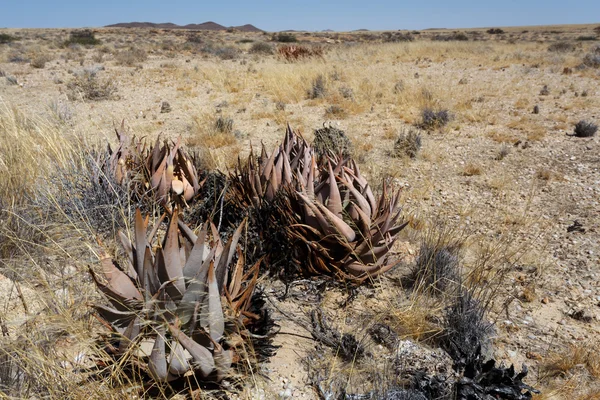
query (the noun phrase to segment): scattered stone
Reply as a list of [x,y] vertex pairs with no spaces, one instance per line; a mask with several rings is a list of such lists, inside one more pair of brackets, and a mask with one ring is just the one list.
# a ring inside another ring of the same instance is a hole
[[172,111],[172,109],[170,105],[167,101],[163,101],[161,104],[161,113],[168,113]]
[[586,231],[582,224],[577,220],[576,219],[573,223],[573,224],[568,227],[567,228],[567,232],[570,233],[574,232],[585,233]]
[[589,311],[584,309],[576,309],[578,310],[574,310],[568,315],[572,318],[579,321],[588,323],[592,321],[593,318]]

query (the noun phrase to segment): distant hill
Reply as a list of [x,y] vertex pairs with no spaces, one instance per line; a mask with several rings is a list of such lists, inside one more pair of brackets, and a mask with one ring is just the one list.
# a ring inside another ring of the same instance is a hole
[[[163,23],[141,22],[115,23],[117,24],[106,25],[106,27],[135,28],[173,29],[203,30],[220,31],[225,31],[229,28],[211,21],[210,21],[199,24],[189,24],[182,26],[172,23]],[[230,28],[245,32],[262,32],[262,30],[250,24],[239,26],[232,26]]]

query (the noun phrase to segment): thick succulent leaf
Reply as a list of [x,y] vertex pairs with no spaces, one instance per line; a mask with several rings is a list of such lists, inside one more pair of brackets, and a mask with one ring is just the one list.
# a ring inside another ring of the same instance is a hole
[[195,363],[194,368],[199,370],[199,371],[203,377],[207,377],[215,368],[215,363],[211,352],[205,347],[193,340],[174,325],[170,324],[169,329],[175,338],[191,355]]
[[186,291],[180,301],[177,314],[183,325],[187,324],[194,315],[196,313],[202,311],[196,306],[202,302],[207,292],[207,280],[209,267],[215,256],[216,249],[213,248],[209,253],[196,275],[191,280],[188,284]]
[[224,330],[224,319],[219,288],[215,274],[213,262],[209,265],[208,278],[208,295],[206,299],[208,312],[208,323],[210,335],[212,340],[218,343],[222,338]]
[[228,292],[230,293],[232,297],[235,297],[239,291],[241,287],[243,274],[244,262],[244,257],[242,251],[238,248],[237,253],[238,251],[238,260],[235,268],[232,274],[231,280],[229,286]]
[[167,161],[166,157],[164,158],[163,158],[161,162],[156,168],[153,173],[151,177],[151,182],[150,180],[151,185],[154,190],[158,190],[164,175],[165,175],[165,170],[167,165]]
[[197,239],[197,236],[189,226],[179,219],[178,219],[177,223],[181,233],[188,241],[192,243],[196,243]]
[[237,245],[241,236],[244,227],[246,222],[245,218],[238,227],[227,243],[225,247],[221,256],[216,263],[216,267],[215,271],[217,282],[218,287],[221,292],[223,288],[227,284],[228,271],[236,251]]
[[339,218],[343,217],[342,216],[342,208],[341,197],[337,183],[333,172],[332,167],[330,162],[328,162],[329,178],[328,176],[329,196],[327,202],[327,209]]
[[341,218],[331,212],[328,208],[318,202],[314,204],[321,210],[323,214],[331,223],[334,227],[337,232],[346,238],[349,242],[353,242],[356,238],[356,234],[352,228]]
[[173,284],[182,295],[185,291],[185,283],[183,277],[183,269],[179,250],[180,248],[179,244],[178,223],[179,220],[178,215],[178,209],[176,208],[173,213],[167,232],[164,245],[164,255],[165,267],[168,278],[167,280],[173,281]]
[[266,162],[260,174],[267,182],[269,180],[274,166],[276,154],[277,154],[277,148],[275,148],[272,153],[268,160]]
[[340,179],[340,181],[350,192],[354,198],[357,204],[364,213],[368,216],[372,216],[372,210],[368,202],[362,194],[351,184],[344,179]]
[[161,324],[157,329],[157,335],[148,362],[149,372],[156,382],[166,382],[168,375],[167,361],[165,347],[165,328]]
[[282,183],[286,184],[287,185],[291,184],[292,180],[292,170],[290,164],[289,159],[285,151],[282,154],[283,166],[282,179]]
[[171,341],[170,348],[170,353],[168,357],[168,370],[170,374],[177,376],[181,376],[190,369],[190,365],[187,359],[183,346],[177,341]]
[[135,267],[137,274],[140,278],[142,287],[145,287],[144,281],[145,277],[144,270],[144,260],[146,252],[146,249],[148,245],[146,236],[147,232],[147,223],[142,216],[139,207],[136,210],[134,225],[135,241]]
[[387,253],[389,252],[390,248],[393,243],[387,243],[380,246],[370,248],[364,253],[359,255],[359,260],[364,264],[370,264],[374,263]]
[[183,270],[183,273],[186,278],[191,278],[196,276],[210,249],[207,243],[207,224],[204,224],[194,244],[194,246],[187,260]]
[[122,354],[128,350],[131,345],[133,340],[139,335],[141,327],[140,326],[140,321],[138,317],[135,317],[129,324],[123,334],[123,336],[119,342],[119,353]]
[[[134,250],[133,245],[130,240],[126,233],[121,230],[118,231],[118,236],[122,246],[127,256],[129,262],[132,266],[134,263]],[[137,272],[132,268],[128,268],[127,273],[132,279],[137,279]]]
[[[336,233],[331,223],[325,218],[321,212],[316,206],[314,202],[299,192],[296,193],[303,201],[306,207],[304,219],[306,223],[310,223],[315,229],[320,227],[322,232],[326,234],[332,234]],[[318,224],[318,226],[313,226],[311,222],[311,217],[314,217]]]
[[[170,298],[176,300],[180,300],[185,291],[185,283],[182,277],[174,279],[170,278],[168,270],[167,264],[163,250],[159,248],[156,252],[155,263],[155,270],[157,271],[157,275],[161,283],[161,287],[164,287],[169,295]],[[183,291],[174,283],[179,281],[183,282],[184,287]],[[177,251],[177,257],[179,260],[179,255]]]
[[118,328],[126,329],[129,325],[136,317],[136,313],[132,311],[120,311],[106,306],[100,305],[96,305],[95,308],[101,318],[110,323],[113,327]]
[[118,268],[110,257],[103,257],[101,261],[103,272],[108,282],[107,286],[120,296],[126,299],[142,300],[143,298],[130,277]]

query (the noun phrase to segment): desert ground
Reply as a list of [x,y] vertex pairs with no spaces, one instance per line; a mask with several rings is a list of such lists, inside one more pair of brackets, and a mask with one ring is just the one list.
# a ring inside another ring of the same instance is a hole
[[[0,29],[0,55],[0,396],[10,398],[249,398],[355,399],[385,398],[385,388],[402,387],[397,361],[433,374],[452,375],[452,361],[436,340],[444,330],[444,316],[452,299],[406,283],[424,251],[436,241],[453,250],[460,275],[482,304],[485,322],[494,325],[486,355],[519,371],[524,363],[530,371],[523,381],[541,392],[534,399],[600,399],[600,135],[575,135],[577,123],[600,124],[600,25],[585,25],[454,30],[260,33],[231,30],[223,32],[133,28],[92,28],[97,44],[78,44],[70,29]],[[91,306],[105,301],[87,269],[99,270],[102,253],[118,254],[117,227],[131,232],[133,217],[124,209],[114,229],[99,231],[81,209],[72,209],[69,200],[83,179],[74,166],[83,154],[103,152],[118,145],[115,127],[153,144],[157,137],[181,141],[184,147],[197,155],[196,168],[233,173],[238,162],[264,145],[269,151],[282,142],[287,124],[311,143],[320,128],[342,130],[351,143],[349,151],[376,194],[382,191],[384,180],[391,190],[400,190],[401,218],[409,222],[392,249],[397,266],[357,287],[316,276],[285,283],[274,274],[261,273],[258,283],[279,330],[272,343],[281,346],[271,358],[253,368],[235,368],[236,376],[217,385],[193,390],[148,392],[142,381],[122,371],[102,380],[92,374],[96,339],[108,330]],[[311,312],[319,308],[333,330],[352,334],[365,352],[349,359],[315,335]],[[385,326],[395,339],[390,347],[374,340],[372,326]],[[307,53],[296,58],[280,50],[288,46],[302,47]]]

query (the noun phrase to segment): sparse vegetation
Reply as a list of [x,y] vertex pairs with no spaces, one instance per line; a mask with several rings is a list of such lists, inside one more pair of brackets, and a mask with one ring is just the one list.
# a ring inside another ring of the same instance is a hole
[[325,96],[327,92],[326,83],[325,77],[322,75],[318,75],[312,82],[311,86],[308,92],[308,98],[313,99],[321,98]]
[[[569,349],[571,341],[590,336],[597,322],[594,280],[587,267],[600,250],[595,215],[587,209],[596,202],[594,152],[597,134],[584,139],[565,137],[589,134],[598,110],[596,43],[577,39],[594,36],[594,25],[569,26],[464,30],[468,41],[432,40],[461,33],[446,29],[382,32],[294,32],[299,44],[278,44],[272,34],[235,29],[208,31],[153,28],[105,28],[92,30],[103,45],[64,44],[71,29],[1,29],[18,40],[0,46],[0,265],[0,397],[93,399],[202,397],[271,398],[481,398],[530,399],[535,392],[527,383],[542,387],[541,399],[591,399],[600,392],[591,346]],[[198,264],[207,279],[212,259],[218,290],[213,290],[211,314],[207,306],[206,278],[185,276],[186,264]],[[464,233],[461,240],[425,238],[442,225]],[[267,309],[276,306],[280,351],[267,339],[274,328]],[[188,346],[205,354],[198,364],[189,350],[173,364],[185,340],[173,326],[189,337]],[[133,290],[120,299],[108,290],[115,275],[126,278],[114,285]],[[126,60],[131,47],[146,53],[139,61]],[[556,43],[572,44],[573,51],[548,51]],[[509,364],[525,360],[533,377]],[[557,359],[573,352],[572,365],[558,365]],[[90,266],[100,284],[100,292],[86,272]],[[182,297],[199,296],[193,309]],[[238,245],[225,248],[236,234]]]
[[289,33],[282,32],[278,33],[273,36],[273,40],[282,43],[289,43],[298,42],[297,38],[294,34],[290,33]]
[[148,58],[146,51],[140,48],[135,47],[131,47],[131,48],[117,52],[114,56],[115,61],[118,65],[129,66],[133,66],[144,61]]
[[98,77],[96,72],[92,70],[84,70],[73,77],[71,81],[67,83],[68,94],[67,94],[70,100],[86,100],[95,101],[108,100],[114,97],[117,91],[117,85],[109,78],[102,79]]
[[557,43],[553,43],[548,47],[548,51],[553,52],[558,52],[562,53],[574,51],[575,47],[574,45],[568,42],[555,42]]
[[451,119],[451,115],[449,111],[445,109],[443,109],[436,111],[429,108],[424,108],[421,113],[421,120],[417,127],[422,129],[429,130],[438,129],[444,127]]
[[262,54],[273,54],[274,50],[272,46],[268,43],[264,42],[254,42],[251,46],[249,51],[251,52],[249,53]]
[[4,33],[0,33],[0,44],[5,44],[13,42],[17,40],[17,38],[9,34]]
[[76,31],[72,31],[69,36],[69,39],[64,42],[65,46],[75,45],[90,46],[95,46],[101,44],[101,41],[95,37],[95,33],[90,30],[78,30]]
[[402,131],[396,140],[394,144],[393,156],[398,157],[407,156],[411,158],[415,158],[421,148],[422,144],[422,138],[421,133],[417,131],[412,129]]
[[348,157],[352,154],[353,148],[352,143],[344,131],[331,125],[328,125],[314,131],[314,140],[312,145],[317,155],[321,157],[329,155],[337,156],[342,154],[342,157]]

